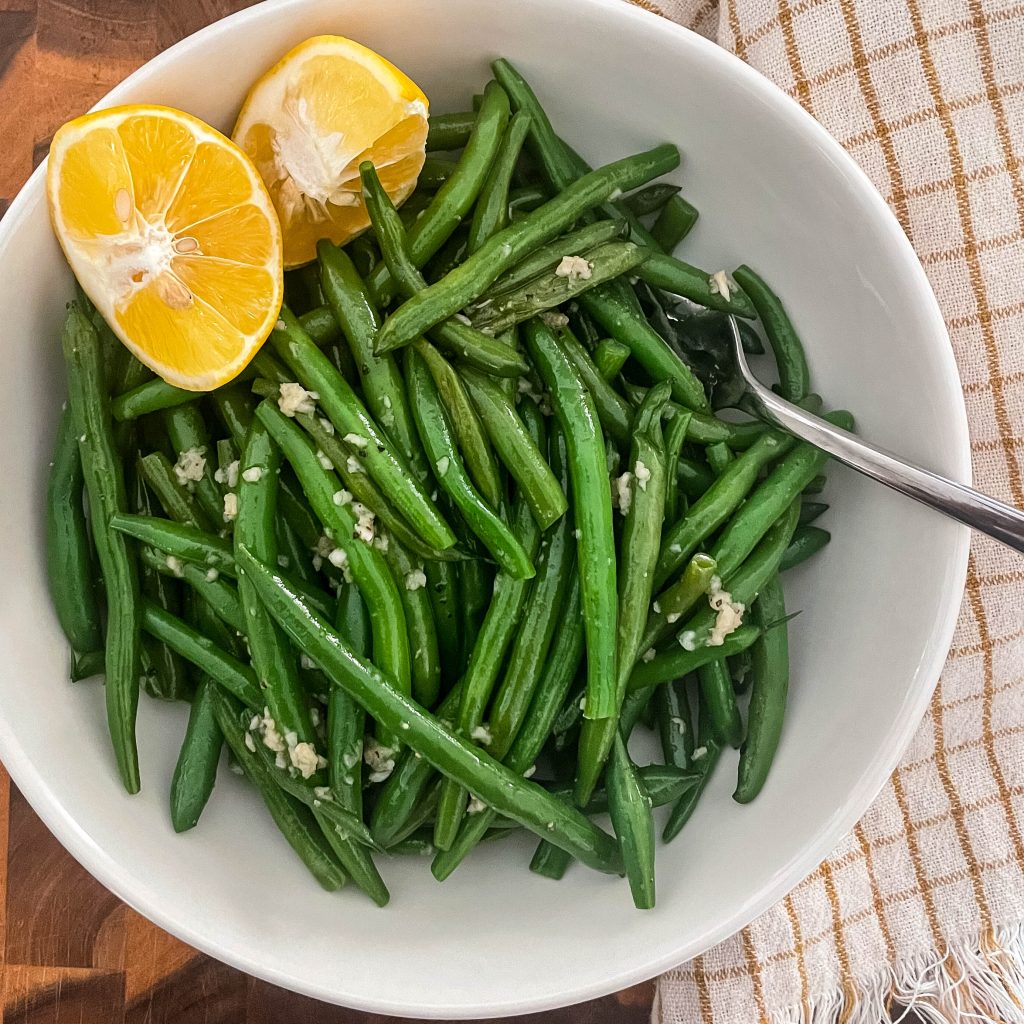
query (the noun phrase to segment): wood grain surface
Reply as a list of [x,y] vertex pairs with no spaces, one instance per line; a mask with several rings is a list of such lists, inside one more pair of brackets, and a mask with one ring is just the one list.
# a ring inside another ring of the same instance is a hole
[[[389,1019],[322,1004],[260,982],[199,953],[154,926],[112,896],[63,850],[0,769],[0,1004],[3,1024],[371,1024]],[[0,0],[0,216],[47,149],[53,132],[64,121],[83,112],[126,75],[178,39],[248,4],[241,0]],[[611,997],[563,1010],[517,1019],[534,1024],[640,1024],[649,1017],[653,988],[644,984]]]

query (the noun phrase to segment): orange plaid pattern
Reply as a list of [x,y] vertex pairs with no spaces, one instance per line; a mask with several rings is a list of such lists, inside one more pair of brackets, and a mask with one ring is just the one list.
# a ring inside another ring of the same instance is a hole
[[[666,1022],[879,1021],[913,999],[928,1021],[1024,1021],[1024,825],[1024,564],[992,541],[975,538],[960,620],[949,659],[928,713],[896,773],[864,818],[830,858],[778,905],[733,938],[661,978],[654,1019]],[[780,85],[839,139],[885,197],[914,245],[942,307],[961,375],[970,420],[975,485],[1003,500],[1024,504],[1024,4],[986,0],[638,0],[640,6],[687,24],[735,52]]]

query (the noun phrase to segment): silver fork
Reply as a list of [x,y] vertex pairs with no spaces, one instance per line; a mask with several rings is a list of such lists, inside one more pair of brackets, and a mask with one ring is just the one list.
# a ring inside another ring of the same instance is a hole
[[761,383],[754,375],[747,362],[736,320],[730,315],[729,320],[736,363],[757,413],[762,419],[815,446],[859,472],[957,521],[991,537],[1020,552],[1024,552],[1024,512],[971,488],[934,473],[873,445],[782,398]]

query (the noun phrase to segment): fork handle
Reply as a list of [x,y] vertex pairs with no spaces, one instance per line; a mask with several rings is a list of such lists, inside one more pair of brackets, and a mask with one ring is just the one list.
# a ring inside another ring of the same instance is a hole
[[1024,554],[1024,512],[967,486],[920,467],[841,429],[787,401],[761,385],[749,388],[759,406],[763,418],[824,451],[836,459],[863,474],[971,528],[987,535]]

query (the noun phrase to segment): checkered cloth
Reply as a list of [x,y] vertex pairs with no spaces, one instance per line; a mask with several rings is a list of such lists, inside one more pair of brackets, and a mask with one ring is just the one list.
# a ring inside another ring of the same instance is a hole
[[[1024,562],[997,544],[975,537],[962,611],[946,668],[928,713],[895,775],[854,831],[805,882],[743,932],[661,978],[654,1015],[657,1022],[867,1022],[895,1019],[910,1001],[924,1021],[1024,1021],[1024,587]],[[990,0],[636,0],[637,5],[688,25],[736,53],[794,97],[839,140],[884,195],[916,249],[941,305],[961,374],[970,422],[976,487],[1024,508],[1024,4]]]

